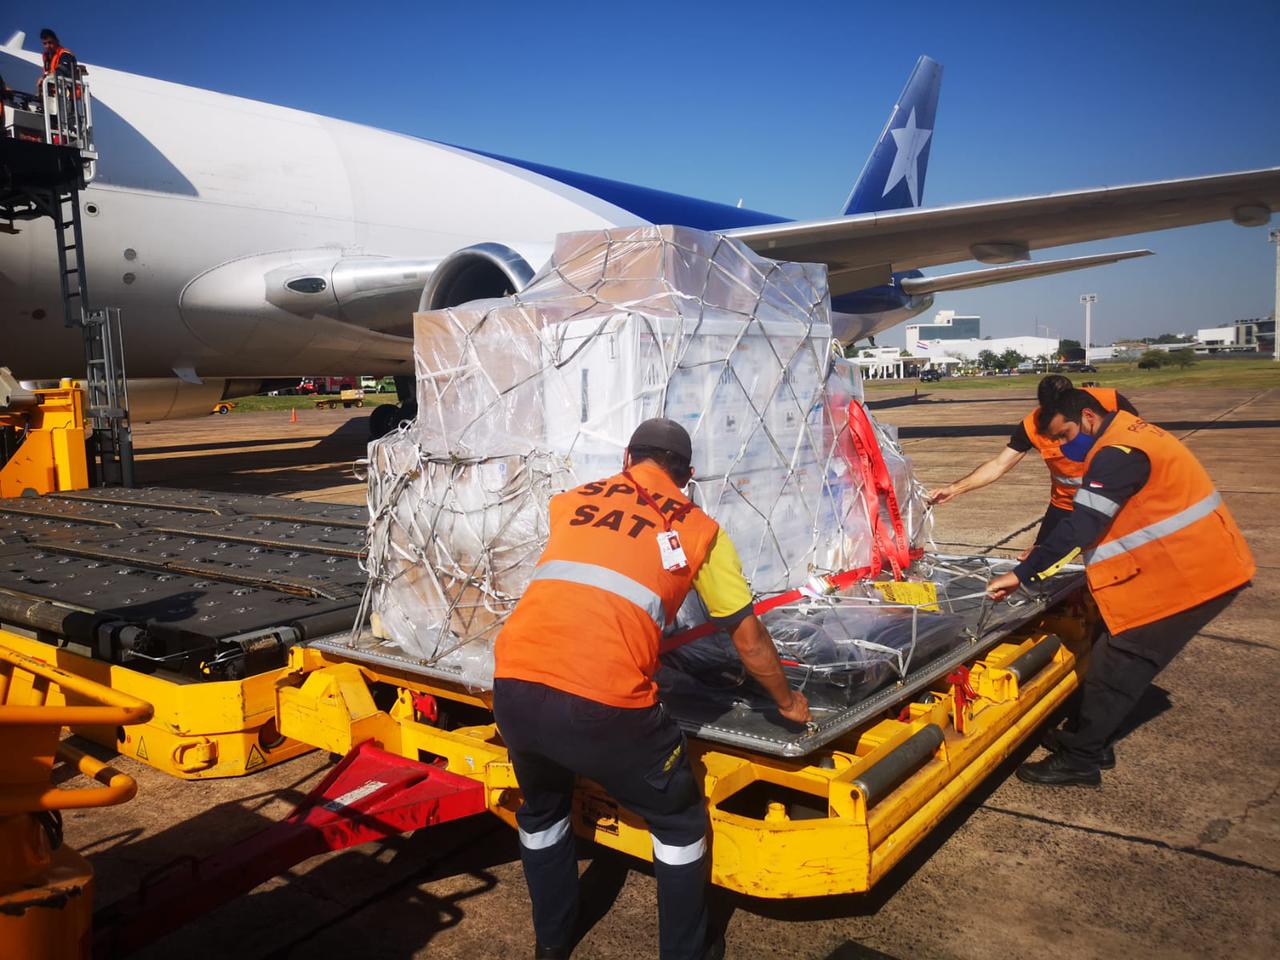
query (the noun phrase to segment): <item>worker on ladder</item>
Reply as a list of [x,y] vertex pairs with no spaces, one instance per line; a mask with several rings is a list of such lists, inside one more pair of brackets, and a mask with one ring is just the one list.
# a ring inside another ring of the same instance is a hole
[[999,601],[1022,585],[1038,583],[1082,555],[1089,588],[1105,625],[1105,633],[1094,643],[1077,717],[1068,729],[1053,731],[1045,744],[1054,752],[1045,760],[1023,764],[1016,773],[1024,781],[1045,785],[1100,784],[1100,770],[1114,765],[1113,737],[1147,686],[1198,632],[1217,616],[1252,577],[1256,567],[1245,540],[1207,472],[1192,453],[1171,434],[1125,411],[1108,411],[1096,397],[1082,390],[1067,390],[1040,413],[1043,432],[1061,443],[1087,446],[1084,474],[1070,513],[1013,571],[990,580],[988,594]]
[[723,938],[708,943],[706,895],[708,864],[706,811],[682,733],[658,700],[655,680],[660,640],[692,589],[702,599],[713,622],[729,632],[747,670],[773,698],[783,721],[798,724],[810,719],[806,697],[789,687],[770,636],[752,611],[752,595],[731,539],[681,492],[691,478],[692,441],[683,427],[669,419],[642,422],[629,440],[621,474],[581,486],[552,498],[548,541],[527,589],[496,641],[493,711],[525,799],[517,815],[522,857],[532,903],[537,958],[567,957],[575,944],[578,876],[571,810],[576,775],[593,780],[650,826],[658,893],[660,953],[663,960],[722,956]]
[[74,54],[62,46],[57,35],[52,29],[44,28],[40,33],[43,55],[43,73],[41,80],[52,75],[59,75],[74,79],[78,72],[78,61]]
[[[1084,471],[1084,444],[1079,440],[1072,444],[1061,445],[1045,434],[1039,423],[1039,417],[1062,392],[1074,389],[1071,379],[1055,374],[1044,377],[1039,383],[1037,392],[1038,406],[1029,412],[1015,427],[1006,446],[995,456],[958,481],[929,492],[929,503],[940,505],[968,492],[987,486],[1008,473],[1033,448],[1039,451],[1049,472],[1051,481],[1050,502],[1042,519],[1034,543],[1040,544],[1072,510],[1074,496]],[[1139,411],[1115,389],[1086,386],[1085,391],[1095,397],[1108,412],[1122,410],[1136,416]],[[1030,552],[1029,547],[1018,559],[1025,559]]]

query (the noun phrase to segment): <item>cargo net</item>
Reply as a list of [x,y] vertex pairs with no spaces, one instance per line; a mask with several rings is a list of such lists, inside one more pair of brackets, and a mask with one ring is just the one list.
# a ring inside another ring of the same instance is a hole
[[[676,227],[641,227],[561,235],[550,262],[519,294],[414,316],[418,418],[371,445],[369,472],[370,535],[364,608],[373,632],[424,664],[481,689],[492,683],[494,638],[529,581],[548,534],[548,502],[555,493],[620,472],[626,440],[641,420],[663,415],[684,424],[693,439],[695,477],[687,492],[734,540],[757,598],[781,597],[825,575],[868,578],[884,567],[897,572],[928,535],[928,509],[893,431],[866,415],[856,366],[844,361],[832,337],[825,267],[763,259],[733,239]],[[707,618],[694,595],[672,630],[686,636]]]

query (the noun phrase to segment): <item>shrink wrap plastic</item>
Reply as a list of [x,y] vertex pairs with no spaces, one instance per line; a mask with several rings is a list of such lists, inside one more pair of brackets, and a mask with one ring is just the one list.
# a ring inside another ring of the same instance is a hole
[[[368,590],[365,604],[377,633],[431,666],[454,673],[476,688],[491,684],[493,639],[528,582],[547,535],[548,501],[555,493],[620,471],[626,440],[643,419],[662,415],[683,423],[693,438],[695,478],[688,492],[732,536],[757,596],[805,583],[810,576],[868,564],[873,546],[858,473],[843,459],[838,439],[850,400],[862,400],[858,372],[833,349],[825,267],[764,259],[730,238],[683,228],[650,226],[561,235],[551,260],[519,294],[414,316],[418,418],[370,446]],[[875,426],[914,545],[929,535],[922,491],[890,428]]]
[[[857,702],[951,649],[965,624],[965,617],[956,613],[930,612],[855,600],[845,603],[819,602],[774,610],[762,616],[784,663],[784,670],[793,686],[804,690],[814,708],[840,709]],[[689,643],[665,655],[657,679],[663,696],[682,694],[726,706],[739,701],[761,709],[769,707],[773,700],[749,679],[727,634],[721,633]]]

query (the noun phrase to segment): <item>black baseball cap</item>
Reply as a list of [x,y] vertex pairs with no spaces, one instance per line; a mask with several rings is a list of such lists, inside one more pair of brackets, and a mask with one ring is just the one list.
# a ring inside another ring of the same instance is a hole
[[654,418],[642,422],[633,433],[628,443],[628,449],[643,447],[659,449],[673,453],[687,461],[692,461],[692,443],[689,433],[678,422],[665,418]]

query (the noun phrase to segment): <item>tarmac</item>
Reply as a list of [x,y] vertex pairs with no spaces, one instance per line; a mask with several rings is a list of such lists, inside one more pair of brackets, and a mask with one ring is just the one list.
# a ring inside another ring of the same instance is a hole
[[[1280,938],[1280,769],[1272,681],[1280,680],[1279,593],[1276,475],[1280,474],[1280,390],[1135,390],[1130,396],[1145,416],[1181,436],[1208,467],[1260,563],[1256,580],[1159,678],[1138,706],[1101,789],[1032,787],[1011,776],[1015,765],[1037,749],[1028,743],[868,895],[774,902],[715,892],[716,922],[725,925],[729,958],[858,958],[1113,957],[1274,957]],[[533,955],[528,903],[514,833],[488,816],[316,858],[166,938],[139,957],[202,957],[521,958]],[[204,857],[280,819],[324,773],[331,758],[315,753],[240,779],[184,783],[122,757],[116,763],[140,782],[139,797],[124,806],[66,813],[65,840],[89,857],[97,873],[97,903],[112,903],[179,856]],[[296,425],[285,411],[135,426],[140,482],[357,503],[365,497],[350,464],[363,454],[367,411],[300,411]],[[898,383],[869,390],[877,417],[896,426],[923,482],[931,488],[956,478],[996,452],[1033,402],[1029,387],[920,394]],[[589,928],[573,956],[585,959],[657,957],[654,880],[644,865],[584,844],[583,916]],[[1030,458],[999,483],[936,510],[935,539],[947,551],[1017,550],[1029,544],[1049,493],[1045,469]]]

